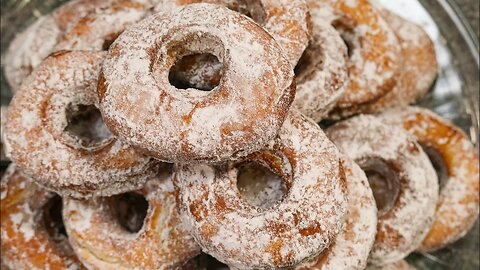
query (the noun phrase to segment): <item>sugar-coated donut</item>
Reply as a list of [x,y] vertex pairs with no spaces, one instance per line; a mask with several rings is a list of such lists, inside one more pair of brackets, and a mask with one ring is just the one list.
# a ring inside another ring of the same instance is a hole
[[53,51],[66,50],[107,50],[113,41],[129,26],[143,18],[146,14],[151,5],[148,0],[107,0],[107,4],[101,5],[96,9],[80,19],[78,22],[66,31],[58,42]]
[[320,269],[325,270],[329,269],[334,270],[342,269],[349,270],[363,270],[367,265],[367,261],[375,239],[377,224],[377,207],[370,187],[366,175],[357,164],[347,158],[344,163],[344,168],[346,177],[347,197],[348,202],[346,219],[343,230],[339,234],[330,246],[316,258],[295,268],[297,270],[306,269],[313,270]]
[[12,100],[9,108],[4,136],[6,140],[6,153],[25,173],[33,177],[42,185],[63,195],[78,197],[87,197],[93,195],[109,195],[138,188],[154,173],[155,160],[140,154],[131,147],[113,137],[102,121],[97,106],[96,84],[101,64],[106,52],[92,52],[80,51],[68,52],[64,51],[55,53],[46,59],[32,74]]
[[269,269],[293,266],[317,255],[327,247],[341,229],[346,206],[344,175],[340,154],[316,124],[296,111],[291,111],[287,117],[275,140],[265,149],[250,156],[248,160],[266,166],[282,178],[287,191],[279,201],[266,208],[259,207],[248,203],[240,194],[237,185],[238,164],[216,166],[205,164],[177,164],[174,170],[174,184],[178,190],[179,208],[183,220],[191,233],[205,252],[231,267],[242,269]]
[[0,203],[1,213],[0,225],[1,235],[1,251],[2,270],[4,265],[11,269],[27,269],[31,270],[58,269],[84,269],[78,260],[69,244],[66,236],[60,233],[58,229],[49,224],[51,219],[50,210],[48,206],[50,202],[56,195],[42,188],[24,174],[13,164],[8,167],[3,177],[1,183]]
[[43,16],[16,37],[10,44],[5,61],[5,75],[13,91],[17,90],[22,82],[40,63],[46,57],[53,52],[61,50],[106,50],[113,40],[131,24],[143,18],[152,4],[146,0],[73,0],[62,5],[51,13]]
[[392,90],[396,83],[401,61],[401,53],[400,46],[395,35],[375,7],[366,0],[309,0],[309,2],[318,5],[319,10],[326,23],[330,23],[339,31],[349,47],[349,61],[348,65],[350,82],[345,94],[339,99],[335,113],[340,114],[345,110],[351,107],[370,102],[379,98]]
[[362,105],[355,110],[367,113],[374,113],[388,108],[404,106],[414,103],[425,95],[429,90],[437,75],[438,70],[437,65],[435,50],[433,43],[425,31],[419,26],[402,18],[387,10],[382,10],[382,14],[385,19],[397,36],[401,46],[403,59],[403,67],[401,71],[396,85],[391,92],[371,103]]
[[478,216],[479,206],[479,162],[477,150],[466,134],[450,122],[428,110],[417,107],[408,107],[389,111],[381,115],[385,122],[402,127],[416,138],[419,143],[430,155],[432,161],[443,173],[440,177],[440,193],[436,209],[435,220],[428,234],[419,248],[422,251],[431,251],[439,249],[457,240],[466,234],[473,225]]
[[322,3],[315,1],[309,1],[309,7],[312,24],[312,37],[308,46],[304,52],[295,70],[296,72],[297,87],[295,99],[293,105],[304,114],[319,123],[336,104],[339,99],[344,93],[348,86],[347,57],[347,48],[340,35],[331,25],[324,22]]
[[248,15],[272,35],[275,40],[281,45],[287,58],[293,67],[296,65],[308,44],[310,37],[309,13],[305,0],[211,0],[160,0],[155,10],[159,11],[170,10],[179,6],[196,3],[210,3],[225,6],[231,9]]
[[[377,232],[375,243],[370,255],[369,263],[376,265],[384,265],[402,259],[417,248],[425,236],[434,218],[435,210],[438,194],[438,183],[434,169],[428,157],[414,139],[401,129],[387,125],[374,116],[367,116],[361,115],[336,124],[328,129],[327,133],[338,148],[356,162],[367,174],[379,208]],[[387,198],[386,203],[381,200],[382,196]],[[382,191],[381,187],[386,187],[386,191]]]
[[[217,5],[207,4],[191,4],[167,13],[159,13],[151,16],[125,31],[112,45],[103,66],[99,81],[100,109],[107,125],[115,134],[158,159],[171,162],[194,162],[201,161],[218,162],[240,158],[260,149],[273,138],[284,119],[294,96],[295,84],[292,70],[280,47],[270,35],[251,20],[238,13]],[[168,77],[170,69],[181,57],[195,53],[212,53],[223,63],[223,75],[218,86],[209,92],[196,89],[179,89],[170,84]]]
[[164,170],[155,178],[147,182],[143,188],[137,192],[145,197],[148,203],[148,209],[143,225],[138,232],[131,232],[122,227],[115,219],[112,208],[108,202],[109,198],[98,198],[82,201],[71,199],[65,199],[63,212],[65,221],[65,225],[73,247],[80,260],[90,269],[156,269],[175,269],[200,253],[200,248],[186,231],[180,220],[176,205],[175,195],[170,172]]

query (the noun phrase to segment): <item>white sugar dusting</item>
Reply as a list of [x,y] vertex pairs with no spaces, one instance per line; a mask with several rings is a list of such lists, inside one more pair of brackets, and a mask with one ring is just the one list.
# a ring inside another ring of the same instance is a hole
[[[438,194],[438,181],[434,170],[427,156],[421,149],[414,139],[400,129],[386,125],[378,117],[361,115],[339,123],[328,129],[328,135],[344,153],[354,160],[358,161],[375,157],[388,163],[393,163],[400,170],[399,175],[402,189],[395,205],[389,212],[387,216],[380,216],[378,220],[377,238],[371,253],[369,263],[377,265],[382,265],[402,259],[418,247],[422,241],[433,221]],[[395,244],[389,243],[388,238],[396,239]]]

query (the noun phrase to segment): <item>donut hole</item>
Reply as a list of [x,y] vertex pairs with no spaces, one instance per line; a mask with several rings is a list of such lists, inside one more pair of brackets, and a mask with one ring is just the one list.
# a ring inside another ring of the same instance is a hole
[[400,180],[398,175],[383,159],[376,158],[359,161],[356,161],[365,173],[367,177],[376,202],[379,216],[382,216],[389,212],[394,206],[397,200],[400,190]]
[[50,199],[48,201],[43,207],[42,216],[43,223],[46,230],[51,239],[55,241],[61,241],[65,239],[67,235],[64,223],[63,224],[62,211],[63,206],[62,203],[62,199],[59,195],[55,195]]
[[443,158],[439,151],[437,151],[434,147],[422,145],[422,148],[429,158],[436,172],[438,178],[439,184],[439,190],[442,190],[445,185],[448,178],[448,172],[447,167]]
[[336,20],[332,22],[332,26],[338,31],[347,48],[347,53],[349,58],[351,58],[353,54],[356,47],[355,44],[357,43],[355,35],[355,31],[353,26],[343,20]]
[[314,64],[315,60],[321,66],[323,66],[323,62],[321,58],[319,63],[317,57],[319,57],[318,50],[321,50],[321,48],[316,48],[310,43],[306,49],[304,51],[302,55],[294,69],[294,73],[296,77],[302,77],[309,74],[311,72],[315,71],[317,68],[317,64]]
[[223,74],[223,65],[215,55],[208,53],[197,53],[195,54],[191,54],[184,56],[176,62],[170,70],[169,75],[169,81],[171,85],[179,89],[187,89],[192,88],[203,91],[210,91],[219,85],[221,79]]
[[242,198],[251,205],[261,208],[268,208],[272,206],[283,198],[287,191],[287,187],[281,177],[273,172],[267,167],[261,164],[253,162],[243,164],[238,168],[237,177],[237,187]]
[[74,104],[69,104],[66,109],[67,125],[64,130],[70,137],[74,139],[76,145],[82,148],[87,149],[97,148],[106,144],[114,137],[105,124],[98,109],[94,105]]
[[136,233],[140,231],[143,226],[144,222],[149,206],[148,202],[145,197],[137,193],[130,192],[127,193],[116,195],[109,198],[110,208],[112,212],[114,220],[119,224],[121,228],[130,233]]

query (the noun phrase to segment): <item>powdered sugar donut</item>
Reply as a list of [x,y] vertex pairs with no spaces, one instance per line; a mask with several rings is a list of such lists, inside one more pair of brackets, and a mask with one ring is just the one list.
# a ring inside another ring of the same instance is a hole
[[66,50],[107,50],[113,41],[129,26],[143,18],[146,14],[151,5],[149,1],[145,0],[108,0],[107,4],[99,5],[97,9],[82,18],[73,26],[66,31],[55,47],[53,51]]
[[[284,118],[294,97],[295,84],[292,71],[279,46],[271,36],[255,23],[242,15],[220,6],[208,4],[192,4],[168,13],[161,13],[151,16],[127,30],[114,42],[104,63],[99,82],[100,109],[107,124],[115,134],[160,160],[172,162],[187,162],[204,161],[217,162],[239,158],[260,149],[274,137]],[[223,76],[219,85],[209,92],[193,89],[179,89],[170,84],[168,77],[170,69],[177,60],[194,53],[211,53],[224,64]]]
[[265,208],[252,205],[242,198],[237,187],[238,164],[232,164],[215,167],[207,164],[176,165],[174,172],[174,183],[179,192],[180,210],[182,218],[192,234],[204,251],[232,267],[240,269],[269,269],[293,266],[318,254],[329,245],[341,228],[346,207],[344,184],[344,174],[338,151],[316,124],[293,110],[285,121],[276,138],[269,147],[250,156],[248,160],[265,166],[281,177],[287,191],[281,200]]
[[335,106],[337,101],[344,93],[348,86],[347,59],[347,48],[340,35],[331,25],[324,22],[322,3],[310,0],[309,5],[310,12],[312,19],[312,38],[295,69],[296,73],[297,87],[295,99],[293,105],[307,116],[318,122]]
[[160,0],[155,10],[159,11],[170,10],[178,7],[184,5],[196,3],[208,3],[222,5],[234,10],[245,14],[249,16],[271,34],[284,50],[284,53],[292,66],[296,65],[306,47],[310,39],[309,13],[305,0],[256,0],[252,1],[238,0]]
[[417,107],[408,107],[403,109],[391,110],[381,115],[386,122],[402,127],[415,137],[429,155],[433,164],[440,170],[440,194],[436,209],[435,220],[428,234],[419,249],[423,251],[431,251],[439,249],[457,240],[466,234],[473,225],[478,216],[479,206],[479,165],[478,152],[466,134],[453,124],[428,110]]
[[29,269],[33,270],[54,269],[84,269],[73,252],[66,235],[61,234],[59,228],[52,224],[54,215],[58,216],[61,222],[61,209],[55,214],[55,207],[61,206],[60,199],[53,193],[42,188],[21,172],[13,163],[8,168],[1,182],[1,227],[1,237],[2,263],[11,269]]
[[90,269],[173,269],[184,264],[189,260],[200,253],[200,248],[186,231],[181,222],[176,207],[175,195],[170,173],[163,170],[159,176],[147,182],[144,188],[136,192],[143,195],[148,202],[148,209],[143,225],[138,232],[131,232],[122,227],[115,219],[113,205],[109,206],[109,201],[113,198],[99,198],[86,201],[79,201],[71,199],[64,200],[64,212],[65,225],[73,247],[81,261]]
[[73,52],[59,52],[50,56],[40,65],[23,85],[20,91],[13,98],[9,108],[5,133],[7,155],[27,174],[33,176],[41,184],[63,195],[78,197],[87,197],[93,195],[109,195],[137,188],[143,184],[148,177],[154,173],[155,162],[150,158],[142,156],[131,147],[113,137],[104,124],[97,109],[96,86],[101,63],[105,56],[105,52],[92,52],[77,51]]
[[421,27],[398,16],[386,10],[382,10],[382,15],[393,30],[398,38],[402,49],[403,62],[404,64],[397,83],[393,90],[384,96],[370,104],[363,105],[359,110],[366,113],[371,113],[380,111],[386,108],[390,108],[396,106],[405,106],[413,103],[421,98],[427,93],[436,77],[437,73],[437,62],[433,43],[426,33]]
[[5,75],[13,91],[17,90],[22,82],[40,63],[46,57],[53,52],[61,50],[106,50],[116,37],[128,26],[144,17],[151,5],[148,0],[73,0],[57,8],[50,14],[41,17],[13,40],[6,55],[5,64]]
[[416,141],[401,129],[386,125],[377,118],[372,116],[358,116],[339,123],[329,128],[327,134],[340,149],[356,162],[366,173],[379,209],[377,231],[375,243],[370,255],[370,263],[377,265],[384,265],[402,259],[419,246],[433,221],[438,194],[438,182],[433,168],[428,158]]
[[374,101],[392,90],[395,85],[401,62],[400,54],[401,50],[395,35],[376,9],[366,0],[357,0],[353,1],[347,0],[309,0],[310,5],[317,5],[319,16],[323,17],[326,23],[332,24],[340,33],[349,47],[349,61],[348,65],[350,82],[345,94],[338,100],[336,114],[340,114],[347,108]]
[[295,270],[308,269],[312,270],[319,269],[325,270],[330,269],[334,270],[338,269],[361,270],[365,269],[370,252],[374,243],[376,233],[377,221],[377,207],[366,176],[359,166],[347,158],[344,163],[345,167],[348,205],[346,219],[343,231],[339,233],[335,240],[325,251],[312,261],[296,267]]

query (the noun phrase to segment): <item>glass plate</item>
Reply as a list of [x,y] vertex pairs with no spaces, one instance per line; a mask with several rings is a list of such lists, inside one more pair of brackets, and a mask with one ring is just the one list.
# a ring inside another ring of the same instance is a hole
[[[468,133],[478,149],[479,133],[479,50],[478,42],[458,8],[453,2],[446,0],[401,0],[375,0],[399,15],[420,25],[425,29],[435,43],[440,72],[432,91],[418,104],[429,108],[458,125]],[[473,229],[462,239],[438,252],[430,253],[413,254],[407,258],[410,263],[420,269],[436,269],[440,270],[455,269],[462,269],[467,270],[480,269],[479,254],[479,225],[478,219]],[[2,59],[9,43],[13,36],[30,24],[43,14],[48,12],[65,1],[55,0],[1,0],[1,45]],[[0,80],[1,90],[1,104],[7,104],[12,96],[2,71]]]

